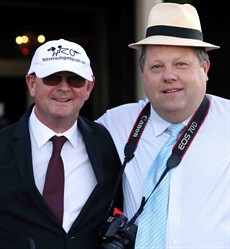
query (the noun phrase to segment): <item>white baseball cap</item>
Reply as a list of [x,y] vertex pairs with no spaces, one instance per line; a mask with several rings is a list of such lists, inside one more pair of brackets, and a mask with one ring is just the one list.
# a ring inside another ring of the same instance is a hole
[[84,49],[79,45],[73,42],[62,39],[58,39],[60,40],[55,40],[49,41],[37,48],[33,57],[28,73],[29,74],[35,73],[39,78],[43,78],[54,73],[62,71],[68,71],[79,75],[87,80],[93,81],[93,73],[90,65],[90,61]]

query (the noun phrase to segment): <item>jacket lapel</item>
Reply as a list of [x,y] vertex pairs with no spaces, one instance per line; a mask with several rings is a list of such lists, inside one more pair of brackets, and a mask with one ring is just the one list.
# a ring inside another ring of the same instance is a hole
[[96,136],[95,132],[85,121],[82,117],[79,117],[78,120],[78,126],[83,138],[89,158],[91,163],[98,182],[98,183],[102,183],[103,179],[103,174],[101,174],[102,170],[102,159],[101,142],[97,136]]

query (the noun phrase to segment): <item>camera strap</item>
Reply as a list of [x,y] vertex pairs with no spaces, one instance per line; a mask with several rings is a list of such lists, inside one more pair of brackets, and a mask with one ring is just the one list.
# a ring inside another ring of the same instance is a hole
[[[167,161],[165,170],[164,171],[159,179],[156,184],[154,188],[150,194],[147,198],[143,196],[142,199],[141,203],[139,208],[133,217],[129,222],[128,227],[132,226],[137,218],[142,212],[148,200],[165,176],[169,171],[171,169],[177,166],[178,166],[188,149],[205,119],[208,113],[209,108],[210,106],[210,102],[206,96],[205,96],[201,104],[197,110],[191,118],[189,122],[182,132],[174,146],[173,145],[172,153]],[[132,141],[131,139],[127,142],[129,143],[133,143],[134,141],[134,137],[132,133]],[[146,108],[147,104],[144,108]],[[149,111],[150,113],[150,109],[149,107]],[[139,140],[138,138],[137,143]]]
[[148,102],[142,110],[137,118],[136,122],[135,123],[129,136],[128,141],[124,149],[125,156],[128,160],[129,161],[134,157],[134,153],[136,149],[141,136],[147,123],[147,121],[150,115],[150,102]]
[[[157,182],[154,188],[148,197],[143,197],[139,208],[133,217],[128,223],[128,227],[132,226],[132,225],[143,210],[145,205],[152,194],[168,172],[171,169],[177,166],[181,161],[187,150],[194,138],[205,119],[207,115],[210,105],[209,99],[205,96],[201,104],[197,110],[191,118],[188,124],[184,129],[174,146],[172,150],[172,153],[168,160],[166,164],[166,168]],[[111,203],[109,210],[110,211],[113,206],[114,201],[114,197],[118,187],[124,171],[126,164],[133,159],[135,150],[136,150],[139,141],[149,118],[150,114],[151,107],[149,101],[144,107],[138,116],[130,134],[127,142],[124,149],[125,158],[120,170],[114,190]]]
[[146,121],[147,121],[150,115],[150,102],[148,102],[142,110],[137,118],[132,130],[128,139],[128,141],[125,146],[124,151],[125,157],[123,162],[115,185],[114,192],[113,192],[110,206],[108,210],[108,214],[110,213],[114,203],[114,198],[123,174],[126,164],[133,159],[135,150],[136,150],[138,142],[139,142],[141,135],[147,123]]

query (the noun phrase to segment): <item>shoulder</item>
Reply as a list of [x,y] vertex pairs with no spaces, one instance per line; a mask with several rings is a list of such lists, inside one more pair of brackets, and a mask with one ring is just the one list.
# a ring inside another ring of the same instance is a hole
[[78,126],[81,132],[96,133],[104,134],[105,135],[109,135],[109,133],[106,128],[102,125],[93,121],[92,121],[87,118],[83,116],[79,116],[78,119]]
[[210,101],[210,106],[208,114],[206,119],[207,119],[208,122],[205,123],[209,123],[212,128],[214,133],[215,132],[220,132],[229,133],[230,125],[229,112],[230,114],[230,100],[224,98],[209,94],[207,96]]
[[[230,100],[225,98],[209,94],[206,94],[206,95],[210,101],[210,107],[212,111],[217,111],[215,112],[224,111],[228,111],[229,113],[230,109]],[[226,114],[227,116],[227,113]]]
[[113,121],[111,120],[121,121],[129,119],[130,120],[136,119],[138,115],[144,107],[148,102],[147,98],[146,100],[140,100],[137,102],[133,103],[129,103],[121,105],[118,106],[107,110],[103,115],[96,120],[97,122],[108,120]]
[[13,135],[15,130],[16,124],[12,124],[5,126],[0,129],[0,143],[5,143],[6,140],[4,139],[8,138],[9,139]]

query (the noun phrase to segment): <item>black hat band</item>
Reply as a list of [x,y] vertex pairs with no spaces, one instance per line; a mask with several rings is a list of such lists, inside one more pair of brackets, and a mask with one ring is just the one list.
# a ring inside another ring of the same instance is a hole
[[152,26],[147,28],[146,34],[146,38],[152,36],[159,35],[166,36],[170,36],[182,38],[194,39],[203,41],[203,33],[198,30],[187,28],[183,28],[171,26],[157,25],[159,26]]

